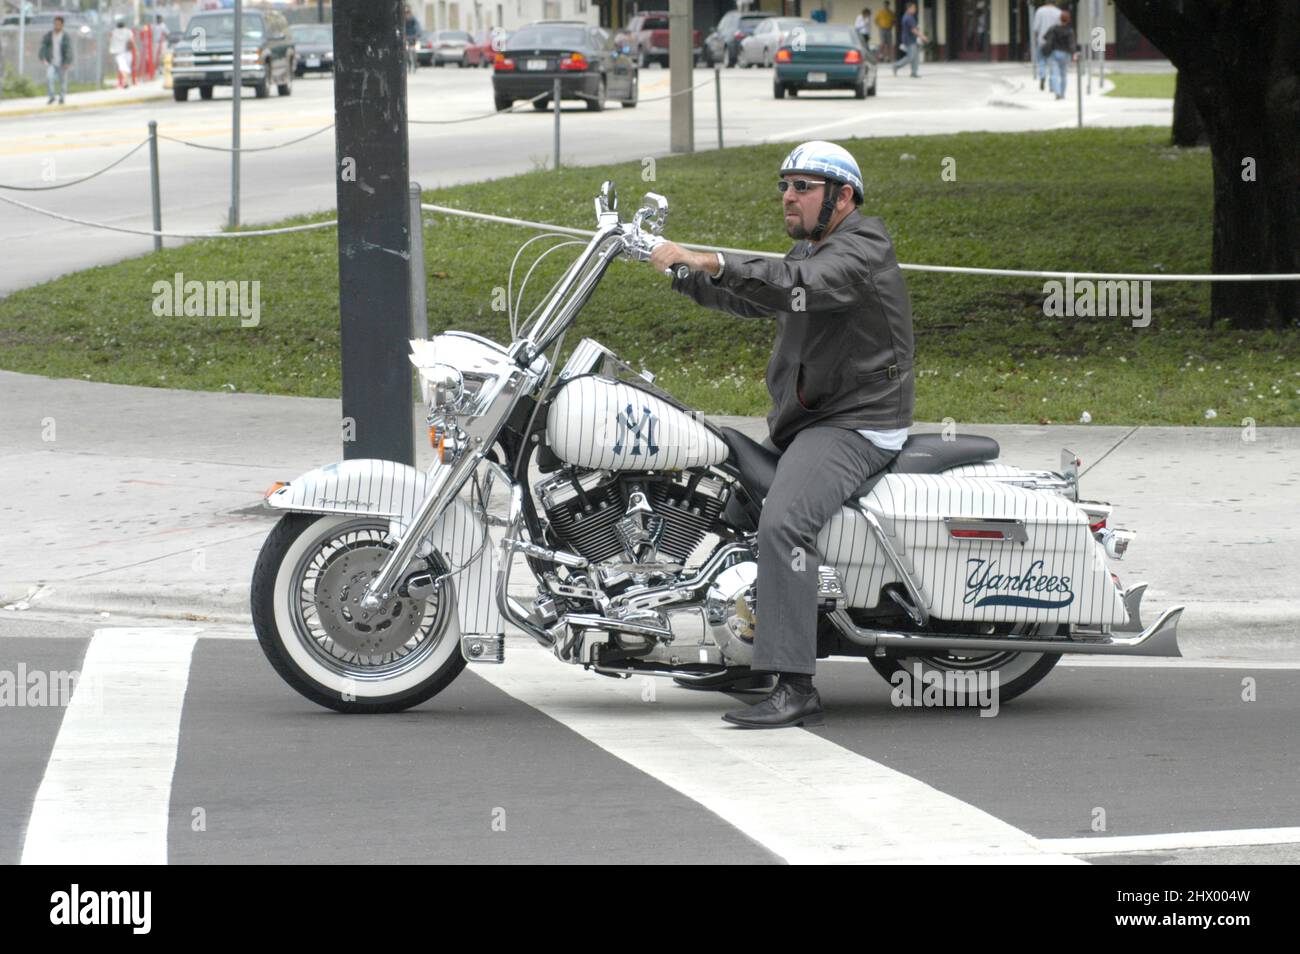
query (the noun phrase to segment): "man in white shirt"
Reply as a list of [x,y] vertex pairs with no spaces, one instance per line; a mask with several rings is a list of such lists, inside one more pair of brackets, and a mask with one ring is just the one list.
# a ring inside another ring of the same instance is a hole
[[110,33],[110,53],[115,61],[118,78],[118,88],[125,88],[133,84],[134,38],[132,32],[127,26],[124,18],[118,18],[116,28]]
[[1038,74],[1041,90],[1045,89],[1047,68],[1047,58],[1043,56],[1040,49],[1047,32],[1060,23],[1062,12],[1053,0],[1049,0],[1038,7],[1031,22],[1031,47],[1032,59]]

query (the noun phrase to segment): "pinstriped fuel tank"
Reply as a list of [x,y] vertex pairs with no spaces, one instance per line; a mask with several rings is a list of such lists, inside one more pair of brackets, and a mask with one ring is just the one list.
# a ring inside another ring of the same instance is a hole
[[720,464],[728,458],[728,449],[719,433],[704,420],[631,383],[593,374],[574,377],[558,391],[550,406],[547,421],[547,442],[556,456],[567,463],[584,468],[616,470],[676,470]]

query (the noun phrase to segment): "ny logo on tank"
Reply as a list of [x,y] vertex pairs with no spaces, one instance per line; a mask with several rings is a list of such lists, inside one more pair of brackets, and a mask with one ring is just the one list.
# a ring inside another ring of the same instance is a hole
[[[1035,560],[1021,575],[1000,573],[997,562],[971,557],[967,560],[968,572],[964,603],[975,607],[992,606],[1009,606],[1048,609],[1065,607],[1072,603],[1075,597],[1069,576],[1043,575],[1044,560]],[[1043,593],[1042,597],[1023,595],[1029,593]],[[1056,594],[1050,597],[1045,594]]]
[[624,410],[616,412],[616,440],[613,446],[614,454],[621,454],[629,431],[636,439],[630,452],[632,456],[641,456],[641,440],[645,439],[648,455],[658,454],[659,447],[655,442],[655,429],[659,421],[648,407],[643,406],[640,420],[636,418],[633,405],[629,403]]

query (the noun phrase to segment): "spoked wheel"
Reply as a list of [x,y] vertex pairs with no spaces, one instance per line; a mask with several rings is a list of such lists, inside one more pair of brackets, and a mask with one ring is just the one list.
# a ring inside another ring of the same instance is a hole
[[[375,577],[391,549],[386,520],[367,517],[288,514],[276,526],[262,548],[253,576],[251,606],[257,638],[273,667],[297,691],[315,703],[343,712],[396,712],[418,704],[445,688],[463,669],[454,588],[444,579],[427,601],[398,595],[374,611],[359,605],[367,583]],[[435,551],[431,567],[420,561],[410,571],[447,572],[447,562]]]
[[[897,686],[901,680],[896,674],[903,671],[914,682],[919,672],[923,687],[927,681],[939,686],[929,674],[934,673],[943,681],[945,705],[960,705],[963,688],[969,705],[976,682],[944,677],[948,674],[977,676],[981,672],[998,674],[996,694],[999,703],[1010,701],[1030,689],[1045,677],[1059,661],[1061,654],[1019,652],[1004,650],[986,651],[945,650],[928,653],[916,653],[908,656],[868,657],[872,665],[883,678]],[[1057,624],[1002,624],[988,627],[991,634],[1046,638],[1058,635]]]

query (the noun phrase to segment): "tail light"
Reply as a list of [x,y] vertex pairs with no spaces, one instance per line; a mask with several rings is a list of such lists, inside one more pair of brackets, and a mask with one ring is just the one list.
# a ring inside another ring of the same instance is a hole
[[516,68],[513,60],[501,52],[497,52],[494,57],[493,65],[495,70],[502,71],[511,71]]
[[560,69],[566,71],[579,71],[586,70],[589,64],[586,58],[582,53],[575,52],[565,55],[560,62]]
[[792,62],[792,57],[791,50],[787,48],[779,48],[776,52],[774,59],[779,63],[788,63]]
[[844,58],[844,62],[847,64],[857,64],[862,62],[863,60],[861,53],[857,50],[852,49],[847,51]]

